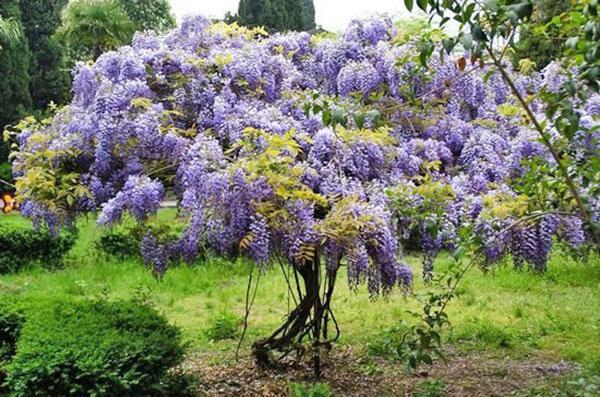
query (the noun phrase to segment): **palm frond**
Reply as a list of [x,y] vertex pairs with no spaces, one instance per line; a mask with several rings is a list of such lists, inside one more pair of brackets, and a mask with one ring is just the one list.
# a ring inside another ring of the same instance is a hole
[[22,31],[20,27],[19,23],[11,18],[7,19],[0,17],[0,51],[3,45],[6,46],[12,46],[16,44],[22,37]]

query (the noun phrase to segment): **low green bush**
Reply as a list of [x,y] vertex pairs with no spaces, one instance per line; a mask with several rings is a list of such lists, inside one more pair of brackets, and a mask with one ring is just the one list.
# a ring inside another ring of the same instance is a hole
[[60,267],[64,256],[74,245],[76,238],[76,234],[72,232],[61,233],[56,235],[45,229],[37,230],[29,228],[0,226],[0,274],[4,274],[18,271],[33,264],[39,263],[47,268],[53,268]]
[[183,362],[185,348],[182,343],[179,329],[169,324],[166,319],[148,305],[130,301],[113,303],[104,301],[70,302],[60,301],[40,307],[30,312],[18,340],[16,353],[6,368],[7,375],[5,384],[13,397],[103,396],[107,397],[150,396],[180,396],[189,395],[189,383],[186,378],[176,375],[173,369]]
[[16,352],[16,345],[22,327],[25,321],[23,313],[8,302],[0,302],[0,396],[7,392],[2,386],[6,376],[5,369],[4,369]]
[[140,245],[141,237],[131,229],[117,228],[112,228],[103,233],[96,242],[96,248],[102,252],[120,259],[124,259],[134,257],[138,257],[140,254]]
[[211,327],[206,330],[206,335],[209,340],[213,341],[217,341],[229,339],[235,339],[238,335],[239,326],[244,322],[238,317],[228,313],[221,313],[215,320]]

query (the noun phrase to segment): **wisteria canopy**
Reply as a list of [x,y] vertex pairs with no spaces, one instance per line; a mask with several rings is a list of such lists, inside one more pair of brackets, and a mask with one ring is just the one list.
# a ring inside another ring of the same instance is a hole
[[[262,32],[210,21],[203,17],[187,18],[178,28],[163,36],[138,32],[131,45],[103,55],[93,64],[79,64],[74,72],[74,100],[47,123],[24,123],[14,164],[24,214],[53,228],[73,221],[77,214],[99,210],[98,223],[104,226],[116,224],[127,212],[143,223],[156,212],[168,193],[175,196],[187,226],[178,241],[165,242],[149,232],[141,245],[145,259],[163,273],[169,263],[182,260],[193,262],[200,254],[211,252],[230,257],[246,254],[262,267],[279,260],[299,269],[319,257],[330,273],[346,265],[349,283],[354,287],[365,281],[372,296],[411,284],[412,273],[402,260],[401,247],[410,241],[425,252],[426,273],[438,251],[454,247],[458,228],[470,224],[485,248],[486,259],[491,263],[510,253],[517,264],[526,263],[543,271],[555,235],[575,248],[585,243],[586,237],[578,216],[554,214],[526,223],[497,239],[496,231],[527,211],[530,203],[513,189],[513,182],[525,173],[524,161],[536,158],[553,162],[520,112],[501,76],[463,54],[432,57],[426,69],[418,64],[413,43],[399,40],[391,19],[384,16],[354,21],[340,37],[321,37],[299,32],[268,36]],[[552,63],[541,73],[510,73],[536,113],[544,111],[533,95],[541,90],[554,91],[569,72]],[[597,138],[590,133],[600,114],[600,100],[596,94],[581,110],[583,129],[577,137],[577,158],[584,159],[596,153]],[[598,220],[598,204],[594,204],[594,220]]]

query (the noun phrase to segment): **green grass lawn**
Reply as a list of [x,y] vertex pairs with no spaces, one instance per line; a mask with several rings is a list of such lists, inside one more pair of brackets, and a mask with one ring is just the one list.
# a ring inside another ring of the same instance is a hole
[[[517,357],[534,353],[552,360],[565,359],[578,362],[593,372],[600,372],[600,258],[593,254],[587,263],[581,263],[557,252],[549,263],[549,270],[544,276],[524,271],[517,272],[505,264],[486,274],[477,269],[472,270],[463,281],[458,299],[451,304],[449,311],[452,327],[443,334],[449,342],[460,349],[477,349]],[[206,352],[216,361],[227,360],[235,349],[237,341],[232,339],[213,342],[207,332],[221,316],[241,318],[244,312],[244,299],[250,265],[244,261],[231,262],[215,258],[194,266],[181,266],[169,270],[161,283],[156,281],[149,270],[136,261],[120,261],[102,256],[94,248],[94,241],[101,231],[96,229],[92,220],[81,220],[78,243],[69,255],[66,268],[52,272],[36,268],[12,275],[0,276],[0,296],[13,295],[32,305],[49,299],[65,297],[88,298],[108,297],[112,299],[142,296],[148,299],[174,323],[181,327],[192,350]],[[408,318],[407,309],[418,310],[419,306],[414,298],[397,292],[372,302],[365,290],[351,291],[346,284],[342,273],[335,297],[334,308],[342,333],[339,343],[351,345],[361,351],[368,342],[375,343],[384,331]],[[266,335],[278,325],[288,310],[288,299],[283,277],[277,267],[262,273],[258,294],[251,314],[245,346],[246,352],[253,339]],[[417,277],[414,292],[419,293],[426,290],[419,279],[420,269],[418,257],[408,257]],[[0,223],[21,225],[27,222],[15,215],[0,217]],[[173,215],[171,211],[162,211],[159,216],[167,218]],[[448,261],[441,257],[438,266],[445,267]]]

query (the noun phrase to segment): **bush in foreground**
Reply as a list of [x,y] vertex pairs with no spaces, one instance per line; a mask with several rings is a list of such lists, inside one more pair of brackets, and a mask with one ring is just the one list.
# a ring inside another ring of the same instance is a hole
[[43,308],[31,314],[23,328],[17,344],[17,352],[8,366],[6,384],[13,396],[175,396],[188,395],[189,384],[185,379],[176,377],[172,370],[184,359],[184,347],[181,341],[180,331],[152,308],[135,302],[59,302]]

